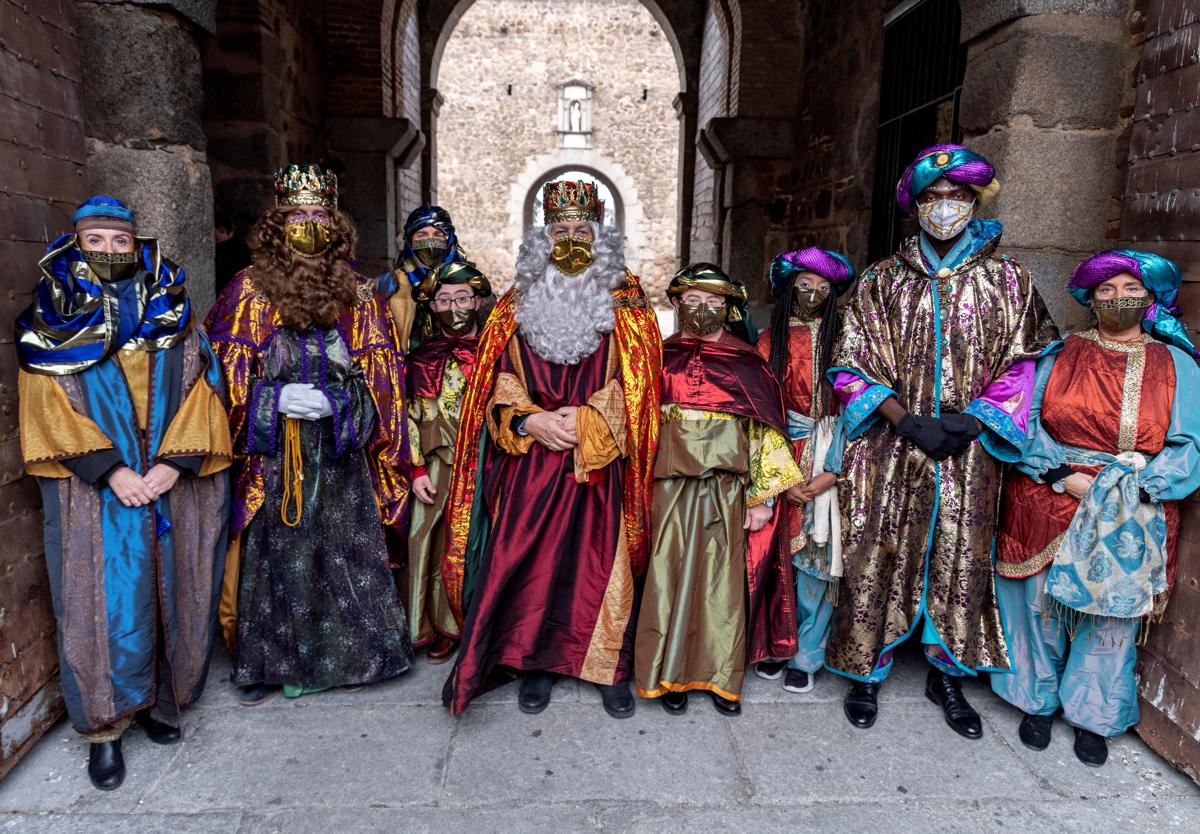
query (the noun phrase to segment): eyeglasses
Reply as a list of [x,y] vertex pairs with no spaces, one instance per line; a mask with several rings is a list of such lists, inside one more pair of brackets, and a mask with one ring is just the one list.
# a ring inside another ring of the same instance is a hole
[[457,309],[462,310],[470,308],[474,301],[474,295],[461,295],[448,298],[435,298],[430,303],[431,308],[436,311],[443,311],[451,309]]

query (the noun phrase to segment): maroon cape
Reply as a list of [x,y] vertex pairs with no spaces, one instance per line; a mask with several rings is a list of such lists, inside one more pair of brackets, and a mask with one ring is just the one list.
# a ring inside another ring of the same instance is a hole
[[469,378],[479,340],[477,336],[453,337],[441,335],[424,342],[408,355],[406,383],[408,396],[435,398],[440,395],[446,365],[451,356],[455,359],[465,376]]
[[[745,416],[774,428],[787,436],[786,417],[780,385],[754,347],[727,333],[717,342],[706,342],[676,334],[664,342],[661,403]],[[797,647],[796,606],[791,561],[785,549],[776,545],[785,498],[780,495],[770,522],[757,532],[748,534],[746,549],[748,588],[748,650],[750,663],[770,658],[780,659],[793,657]]]

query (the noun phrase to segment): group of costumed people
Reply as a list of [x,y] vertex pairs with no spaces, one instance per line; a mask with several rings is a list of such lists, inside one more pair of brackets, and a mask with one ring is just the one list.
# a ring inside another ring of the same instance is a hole
[[854,727],[871,728],[897,646],[917,635],[929,666],[925,693],[962,737],[980,738],[983,725],[961,690],[962,678],[989,671],[993,691],[1023,712],[1017,734],[1029,748],[1046,749],[1056,714],[1074,728],[1076,756],[1087,765],[1104,764],[1108,739],[1138,722],[1136,658],[1139,635],[1164,612],[1175,577],[1180,501],[1200,486],[1200,417],[1183,405],[1200,393],[1199,357],[1178,317],[1179,268],[1156,254],[1119,248],[1088,257],[1071,275],[1066,290],[1095,314],[1095,327],[1060,339],[1025,268],[999,250],[1001,224],[975,214],[1000,189],[993,166],[962,145],[933,145],[904,171],[895,196],[920,231],[859,276],[844,254],[815,247],[779,254],[767,275],[774,304],[767,329],[755,330],[748,284],[705,262],[680,269],[666,289],[679,329],[666,340],[592,183],[554,180],[543,188],[544,221],[523,237],[512,289],[495,301],[488,278],[468,261],[448,213],[434,205],[415,209],[403,230],[395,269],[373,280],[355,271],[356,229],[337,203],[337,178],[313,164],[277,171],[275,202],[250,233],[251,265],[228,284],[199,327],[188,300],[183,271],[137,230],[133,211],[111,196],[88,199],[44,256],[33,303],[17,320],[22,458],[41,488],[64,700],[73,726],[90,742],[88,774],[99,789],[116,789],[125,774],[120,739],[134,721],[158,744],[178,742],[181,710],[200,697],[216,637],[228,646],[242,705],[383,681],[410,670],[417,647],[434,663],[452,662],[442,701],[457,716],[484,692],[519,678],[518,709],[532,715],[546,709],[561,677],[593,683],[609,716],[632,716],[637,693],[679,716],[699,691],[724,715],[739,715],[746,669],[802,694],[822,668],[850,679],[843,709]]

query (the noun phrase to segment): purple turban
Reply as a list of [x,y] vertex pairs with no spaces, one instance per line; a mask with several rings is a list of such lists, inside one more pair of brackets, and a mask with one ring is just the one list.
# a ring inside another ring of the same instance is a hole
[[846,257],[837,252],[816,247],[809,247],[801,250],[782,253],[773,259],[770,268],[770,280],[774,298],[780,298],[791,288],[793,276],[801,272],[812,272],[829,281],[838,295],[842,294],[852,285],[856,275],[855,269]]
[[995,177],[995,168],[985,158],[961,145],[953,144],[938,144],[923,149],[904,172],[897,185],[896,194],[897,203],[906,214],[914,214],[916,198],[939,178],[943,177],[956,184],[969,186],[977,193],[980,204],[988,202],[999,190],[999,183]]

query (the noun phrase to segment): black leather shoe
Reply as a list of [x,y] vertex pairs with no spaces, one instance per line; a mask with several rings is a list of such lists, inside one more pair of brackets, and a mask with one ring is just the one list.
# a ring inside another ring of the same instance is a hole
[[927,677],[926,694],[929,699],[942,707],[946,722],[955,732],[968,739],[979,739],[982,735],[982,723],[979,715],[970,705],[962,693],[960,680],[956,677],[945,674],[935,669],[930,669]]
[[520,686],[518,705],[521,712],[528,714],[537,714],[545,710],[551,701],[551,694],[553,683],[553,678],[549,673],[536,671],[527,673],[523,676]]
[[281,690],[281,686],[277,685],[255,684],[249,686],[243,687],[239,696],[239,703],[244,706],[253,706],[261,704],[276,696]]
[[853,682],[844,699],[844,713],[852,725],[861,729],[866,729],[872,727],[876,720],[878,712],[878,697],[879,683]]
[[1106,738],[1090,731],[1074,727],[1075,735],[1074,751],[1079,761],[1090,767],[1100,767],[1106,763],[1108,752]]
[[151,715],[148,709],[137,713],[135,717],[136,722],[145,732],[151,741],[158,744],[166,745],[175,744],[180,740],[181,734],[180,729],[155,719]]
[[631,717],[635,710],[635,702],[627,682],[621,682],[611,685],[596,684],[596,688],[600,693],[605,711],[613,718],[620,719]]
[[88,767],[88,775],[93,785],[98,789],[105,791],[116,790],[122,783],[125,776],[125,766],[121,750],[121,740],[117,740],[90,744]]
[[687,711],[688,703],[688,694],[685,690],[684,692],[668,692],[661,696],[659,700],[662,706],[667,713],[673,715],[682,715]]
[[718,695],[714,692],[710,692],[714,708],[723,715],[728,716],[735,716],[740,715],[742,710],[740,700],[732,700],[726,699]]
[[1025,714],[1019,725],[1019,737],[1023,745],[1032,750],[1043,751],[1048,747],[1051,739],[1051,731],[1053,720],[1053,715],[1041,715]]

